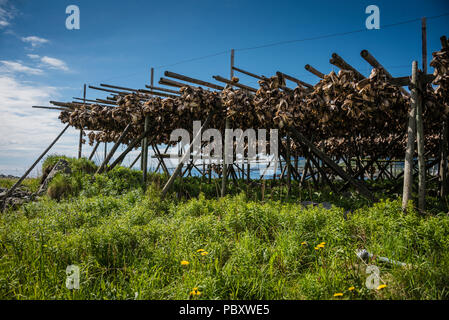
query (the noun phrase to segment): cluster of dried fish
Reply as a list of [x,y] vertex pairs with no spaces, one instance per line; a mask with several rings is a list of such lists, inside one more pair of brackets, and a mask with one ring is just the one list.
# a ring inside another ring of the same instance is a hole
[[444,111],[446,118],[449,113],[449,42],[447,46],[442,48],[442,50],[433,53],[433,58],[430,64],[434,69],[434,73],[435,78],[432,83],[438,87],[433,91],[437,101],[444,106]]
[[181,97],[163,99],[156,97],[148,97],[144,103],[141,95],[131,94],[120,97],[117,101],[117,107],[111,107],[96,105],[86,106],[82,105],[71,111],[62,111],[59,117],[63,123],[69,123],[76,128],[86,130],[92,130],[88,135],[91,146],[95,141],[106,142],[117,141],[127,125],[131,122],[132,126],[122,143],[127,144],[144,131],[144,119],[148,115],[152,134],[158,144],[169,142],[171,132],[180,127],[192,132],[192,121],[197,120],[204,120],[209,113],[213,112],[212,122],[221,126],[224,118],[219,93],[204,90],[200,88],[184,87],[181,91]]
[[[408,96],[401,93],[400,88],[389,83],[386,73],[383,69],[373,69],[369,77],[362,80],[357,79],[353,71],[341,70],[337,73],[332,71],[310,90],[299,86],[294,89],[287,89],[282,74],[259,81],[260,87],[255,94],[243,89],[235,89],[228,85],[222,92],[207,91],[201,88],[187,87],[180,88],[181,96],[174,98],[163,98],[137,94],[131,94],[119,97],[116,107],[95,105],[74,107],[71,111],[63,111],[60,116],[61,121],[86,130],[93,130],[88,134],[91,145],[94,141],[116,142],[126,126],[131,123],[132,127],[124,141],[126,144],[144,131],[144,119],[148,116],[151,129],[151,136],[157,144],[168,144],[173,130],[183,128],[192,133],[194,120],[205,120],[209,113],[213,115],[209,127],[223,131],[226,117],[231,120],[233,128],[240,128],[244,130],[249,128],[280,129],[279,136],[285,136],[288,127],[294,127],[308,137],[313,136],[316,145],[332,156],[374,156],[388,149],[390,157],[403,157],[405,145],[405,137],[410,101]],[[441,51],[434,53],[431,64],[435,69],[433,84],[437,86],[436,90],[427,85],[424,109],[424,125],[426,137],[426,150],[437,150],[442,116],[449,111],[449,49],[444,47]],[[292,154],[303,155],[301,147],[292,142],[291,150]]]

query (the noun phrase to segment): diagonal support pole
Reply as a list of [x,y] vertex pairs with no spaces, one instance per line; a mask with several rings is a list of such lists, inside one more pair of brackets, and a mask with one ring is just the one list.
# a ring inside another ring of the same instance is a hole
[[[183,166],[188,157],[190,157],[190,152],[186,152],[181,159],[178,165],[169,179],[163,189],[161,197],[164,198],[166,194],[173,184],[176,178],[181,172]],[[188,150],[191,150],[192,146],[195,144],[198,139],[201,139],[201,134],[204,129],[208,126],[210,121],[211,121],[213,113],[210,113],[206,119],[204,123],[193,139],[193,140],[190,144]]]
[[48,152],[64,133],[68,128],[71,124],[67,124],[66,126],[61,132],[53,141],[44,151],[32,165],[22,176],[5,194],[0,196],[0,198],[6,198],[18,187],[34,168],[39,162]]
[[289,130],[298,141],[311,149],[309,150],[325,163],[338,175],[343,179],[351,183],[360,194],[364,196],[371,201],[376,202],[377,200],[364,184],[354,179],[347,173],[337,164],[328,157],[325,153],[320,150],[310,141],[303,135],[293,127],[289,127]]
[[129,131],[131,127],[131,123],[129,123],[124,130],[117,141],[112,148],[109,153],[106,157],[101,165],[98,169],[96,173],[97,174],[101,173],[107,165],[110,160],[114,154],[118,147],[122,142]]

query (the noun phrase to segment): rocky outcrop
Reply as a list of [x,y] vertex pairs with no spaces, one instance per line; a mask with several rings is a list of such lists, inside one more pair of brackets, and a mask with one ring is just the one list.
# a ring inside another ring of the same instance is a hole
[[71,169],[69,164],[68,161],[64,160],[65,159],[60,159],[52,168],[50,172],[42,183],[38,191],[37,190],[37,195],[41,195],[44,194],[48,187],[50,183],[53,179],[58,173],[71,174]]

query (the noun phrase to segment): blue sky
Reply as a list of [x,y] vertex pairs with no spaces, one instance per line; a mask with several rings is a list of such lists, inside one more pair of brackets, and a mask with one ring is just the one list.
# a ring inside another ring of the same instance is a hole
[[[412,60],[421,60],[421,38],[419,21],[391,27],[384,26],[425,16],[430,17],[449,12],[449,0],[413,1],[244,1],[214,1],[200,0],[164,2],[160,1],[124,1],[0,0],[0,173],[20,175],[28,167],[64,126],[57,120],[58,112],[32,109],[31,105],[49,105],[48,100],[70,101],[74,96],[81,97],[83,83],[97,85],[102,82],[142,89],[149,80],[149,67],[156,67],[155,76],[157,80],[168,70],[210,81],[213,75],[229,76],[229,53],[231,48],[236,48],[235,63],[237,67],[268,76],[279,70],[313,84],[319,80],[305,70],[304,66],[307,62],[325,74],[334,69],[329,60],[332,53],[336,52],[365,75],[371,70],[359,54],[362,49],[367,49],[396,77],[410,74]],[[276,42],[307,38],[364,29],[366,16],[365,7],[373,4],[380,8],[380,30],[368,30],[347,35],[249,50],[240,49]],[[449,34],[449,15],[427,21],[429,55],[440,48],[439,36]],[[74,156],[77,152],[77,132],[71,128],[50,153],[63,153]],[[80,9],[80,30],[66,30],[66,6],[76,4]],[[225,53],[204,59],[163,67],[182,61],[218,53]],[[98,91],[88,90],[87,98],[100,98],[106,96]],[[240,76],[242,83],[255,86],[255,79]],[[89,154],[90,146],[84,146],[84,154]]]

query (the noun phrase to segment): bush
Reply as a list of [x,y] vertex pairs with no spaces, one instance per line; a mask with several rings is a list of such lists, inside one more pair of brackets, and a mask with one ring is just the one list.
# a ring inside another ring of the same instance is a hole
[[80,158],[80,159],[68,157],[64,155],[59,155],[55,154],[47,156],[42,165],[42,172],[45,173],[46,171],[48,174],[50,169],[61,159],[66,160],[69,164],[72,172],[77,173],[77,172],[91,174],[96,172],[97,168],[94,162],[85,158]]
[[49,185],[47,192],[47,194],[51,199],[55,199],[59,201],[62,198],[72,194],[74,188],[72,186],[72,182],[70,178],[66,175],[62,174],[57,174],[52,180]]

